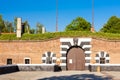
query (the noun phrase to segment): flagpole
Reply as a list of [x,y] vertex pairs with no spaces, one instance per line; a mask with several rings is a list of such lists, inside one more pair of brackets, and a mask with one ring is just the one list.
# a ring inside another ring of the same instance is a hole
[[56,0],[56,33],[58,30],[58,0]]
[[92,22],[91,31],[94,32],[94,0],[92,0]]

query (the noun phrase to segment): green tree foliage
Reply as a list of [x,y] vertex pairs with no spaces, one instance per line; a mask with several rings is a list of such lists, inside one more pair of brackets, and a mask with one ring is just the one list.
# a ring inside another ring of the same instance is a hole
[[14,20],[14,27],[16,33],[17,25],[17,17],[15,17]]
[[37,23],[36,28],[37,26],[36,33],[38,34],[42,33],[42,29],[43,25],[39,23]]
[[81,17],[77,17],[77,18],[73,20],[70,24],[66,26],[65,31],[90,31],[91,25],[90,23],[85,20],[85,19]]
[[0,33],[3,32],[5,32],[6,31],[4,21],[2,18],[2,15],[0,15]]
[[30,34],[35,34],[35,29],[30,29]]
[[4,21],[5,27],[5,31],[6,33],[10,33],[14,32],[14,28],[12,24],[12,22]]
[[101,32],[115,33],[120,33],[120,18],[116,17],[117,16],[112,16],[112,18],[111,16],[107,22],[100,31]]
[[25,29],[24,32],[29,34],[30,32],[30,26],[27,20],[26,22],[25,20],[24,25]]
[[[17,26],[17,17],[14,18],[14,22],[11,22],[5,21],[2,19],[2,15],[0,15],[0,34],[1,32],[5,33],[9,33],[16,32]],[[37,34],[42,33],[42,29],[43,25],[39,23],[37,23],[36,27],[38,28],[36,29],[30,29],[30,25],[29,25],[28,21],[24,21],[22,24],[23,27],[24,25],[22,32],[24,33],[31,34],[35,34],[36,31]]]
[[3,20],[1,14],[0,17],[0,32],[7,33],[9,33],[14,32],[14,28],[12,24],[12,22],[5,21]]

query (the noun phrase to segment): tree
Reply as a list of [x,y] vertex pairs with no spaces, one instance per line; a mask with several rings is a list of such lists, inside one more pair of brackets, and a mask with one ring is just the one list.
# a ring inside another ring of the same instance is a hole
[[9,29],[10,27],[9,32],[11,32],[9,33],[14,32],[14,28],[12,22],[9,23]]
[[4,20],[2,19],[2,15],[0,15],[0,35],[1,33],[1,32],[5,32],[6,29],[5,28]]
[[25,33],[28,33],[29,35],[30,31],[30,26],[28,22],[29,21],[25,21],[24,23],[25,31],[24,29]]
[[33,34],[35,33],[35,29],[30,29],[30,33]]
[[9,33],[14,32],[14,28],[12,24],[12,22],[4,21],[5,27],[5,32],[8,32],[6,33],[10,32]]
[[14,20],[14,27],[16,33],[17,27],[17,17],[15,17]]
[[66,26],[65,31],[90,31],[91,25],[91,24],[81,17],[77,17],[77,18],[73,20],[70,24]]
[[120,18],[116,17],[117,16],[113,16],[109,18],[107,22],[103,27],[104,28],[101,28],[100,32],[104,32],[113,33],[120,33]]
[[42,33],[42,29],[43,25],[39,23],[37,23],[36,28],[37,26],[36,33],[38,34]]

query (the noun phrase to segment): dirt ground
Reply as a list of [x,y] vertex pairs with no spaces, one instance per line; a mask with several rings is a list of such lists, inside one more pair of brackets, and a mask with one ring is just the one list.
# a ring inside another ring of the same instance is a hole
[[112,71],[108,72],[97,72],[81,71],[67,71],[55,72],[39,71],[33,71],[27,72],[19,71],[21,72],[17,72],[6,74],[4,74],[0,75],[0,80],[120,80],[120,72],[116,72]]

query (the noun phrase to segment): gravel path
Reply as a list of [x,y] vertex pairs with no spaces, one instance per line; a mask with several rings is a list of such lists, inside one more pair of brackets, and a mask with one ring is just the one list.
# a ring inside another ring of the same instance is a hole
[[119,76],[120,75],[120,71],[119,73],[115,72],[104,72],[103,74],[101,73],[96,72],[82,71],[69,71],[55,72],[38,71],[32,71],[28,72],[18,72],[7,74],[0,75],[0,80],[114,80],[111,78],[111,74],[113,76],[115,80],[120,80],[120,77],[117,77],[115,76],[117,75]]

